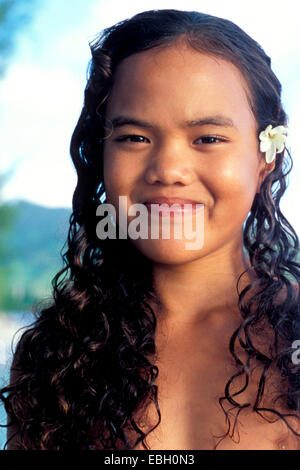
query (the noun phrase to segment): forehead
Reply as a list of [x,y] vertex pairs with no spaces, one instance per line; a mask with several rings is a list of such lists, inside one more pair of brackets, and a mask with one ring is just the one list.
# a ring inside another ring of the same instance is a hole
[[[155,48],[139,53],[131,55],[120,63],[115,74],[113,87],[107,105],[107,116],[111,117],[114,112],[125,112],[138,113],[140,118],[142,113],[154,118],[155,113],[157,119],[167,117],[181,115],[181,120],[184,118],[188,119],[200,113],[212,115],[226,114],[243,126],[254,125],[255,121],[249,103],[250,92],[243,76],[237,67],[227,60],[204,54],[194,49],[186,43],[180,42],[161,48]],[[158,109],[160,116],[156,115]]]

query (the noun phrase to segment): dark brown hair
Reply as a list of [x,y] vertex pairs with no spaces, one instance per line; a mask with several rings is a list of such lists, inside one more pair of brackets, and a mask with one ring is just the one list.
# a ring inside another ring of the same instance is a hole
[[[268,125],[287,125],[287,118],[281,103],[281,85],[271,68],[271,61],[259,44],[231,21],[202,13],[172,10],[154,10],[138,14],[106,29],[91,44],[92,59],[89,68],[83,108],[71,140],[71,156],[78,175],[66,248],[63,257],[66,266],[53,278],[53,300],[50,306],[41,309],[34,324],[24,332],[16,351],[13,367],[18,377],[0,392],[12,424],[18,429],[20,448],[60,450],[134,448],[141,440],[146,448],[145,439],[151,429],[146,434],[135,420],[135,413],[153,401],[157,407],[159,425],[160,415],[155,381],[159,370],[154,364],[156,317],[148,299],[158,302],[151,281],[151,262],[139,253],[128,240],[99,240],[96,235],[96,207],[105,201],[102,160],[102,139],[105,134],[104,118],[106,102],[113,84],[114,74],[121,61],[132,54],[158,47],[166,47],[180,37],[197,50],[230,61],[242,72],[250,91],[249,101],[257,122],[258,133]],[[300,336],[299,288],[297,298],[293,285],[299,287],[300,266],[295,259],[299,251],[298,236],[279,208],[280,200],[287,186],[286,177],[293,167],[289,151],[285,149],[277,156],[275,169],[268,174],[254,200],[243,230],[244,247],[259,281],[248,286],[239,294],[240,326],[232,335],[229,348],[236,362],[237,373],[229,379],[220,404],[226,400],[240,411],[249,405],[259,414],[266,410],[260,406],[264,392],[265,380],[273,364],[285,380],[284,398],[287,408],[300,412],[300,367],[291,362],[292,342]],[[248,385],[250,364],[255,358],[262,366],[255,404],[239,404],[237,397]],[[266,321],[274,334],[269,356],[254,347],[250,330],[262,321]],[[245,387],[235,394],[230,392],[230,385],[237,377],[245,375]],[[249,358],[244,364],[234,351],[237,340]],[[286,288],[286,299],[274,306],[274,295]],[[245,294],[260,286],[264,287],[245,303]],[[268,411],[284,420],[295,434],[285,416],[274,408]],[[131,443],[127,430],[135,431],[136,439]],[[231,425],[229,420],[226,435],[230,433]],[[257,308],[252,309],[255,300]]]

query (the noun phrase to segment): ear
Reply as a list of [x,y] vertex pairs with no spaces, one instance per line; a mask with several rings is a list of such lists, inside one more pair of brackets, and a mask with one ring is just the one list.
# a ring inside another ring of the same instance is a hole
[[260,153],[261,159],[259,167],[258,181],[257,186],[256,193],[259,193],[262,185],[265,179],[268,175],[270,173],[275,169],[276,163],[276,157],[271,163],[267,163],[265,159],[265,153]]

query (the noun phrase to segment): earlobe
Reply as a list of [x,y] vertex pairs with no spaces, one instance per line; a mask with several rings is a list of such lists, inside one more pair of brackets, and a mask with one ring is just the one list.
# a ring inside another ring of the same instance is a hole
[[262,167],[259,173],[259,177],[257,186],[257,190],[256,193],[259,193],[261,189],[261,187],[266,177],[274,170],[276,163],[276,161],[275,160],[270,163],[266,163],[264,156],[264,154],[263,153]]

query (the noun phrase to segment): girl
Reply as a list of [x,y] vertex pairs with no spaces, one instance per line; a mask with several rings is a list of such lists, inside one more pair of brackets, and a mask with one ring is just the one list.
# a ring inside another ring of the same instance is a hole
[[[8,415],[8,449],[238,449],[300,449],[300,368],[293,352],[300,333],[299,290],[300,266],[295,259],[299,248],[297,235],[279,208],[291,160],[286,144],[287,117],[281,103],[281,85],[272,70],[270,59],[256,42],[231,21],[200,13],[171,10],[155,10],[138,14],[107,29],[91,44],[92,58],[82,111],[71,141],[71,154],[78,176],[63,269],[53,279],[53,302],[38,313],[35,323],[23,333],[15,353],[9,386],[1,390]],[[154,223],[152,209],[158,206],[160,223],[169,216],[171,233],[169,238],[159,237],[139,237],[124,229],[119,217],[125,207],[126,227],[134,220],[130,207],[140,203],[146,210],[141,225],[148,236]],[[175,238],[174,233],[178,214],[204,234],[204,240],[194,249],[187,249],[188,235]],[[103,235],[103,214],[101,206],[108,202],[115,210],[116,237]],[[170,206],[178,203],[172,217]]]

